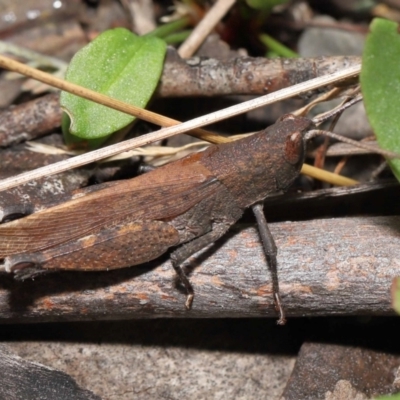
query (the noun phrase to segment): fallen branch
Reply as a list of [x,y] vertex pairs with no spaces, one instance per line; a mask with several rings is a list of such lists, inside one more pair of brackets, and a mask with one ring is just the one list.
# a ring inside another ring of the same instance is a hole
[[[190,260],[190,278],[195,290],[195,298],[191,312],[184,309],[185,294],[177,287],[174,272],[168,260],[164,259],[144,266],[100,273],[58,273],[40,277],[33,281],[17,282],[8,275],[0,275],[0,319],[4,322],[26,322],[169,317],[210,318],[239,317],[276,317],[271,294],[271,281],[257,233],[254,227],[243,227]],[[390,302],[390,286],[393,277],[400,276],[400,216],[327,219],[299,222],[273,223],[271,229],[278,246],[278,264],[281,292],[288,317],[299,316],[355,315],[387,315],[392,313]]]
[[59,103],[59,93],[52,93],[19,105],[10,107],[0,112],[0,146],[3,147],[9,146],[20,142],[34,139],[52,131],[61,125],[61,118],[62,112]]
[[[157,93],[158,97],[216,96],[237,94],[252,95],[261,95],[281,89],[317,77],[330,74],[351,65],[355,65],[360,62],[360,57],[321,57],[317,59],[290,59],[238,58],[227,61],[219,61],[215,59],[203,59],[196,57],[185,61],[179,57],[175,50],[169,49],[163,73]],[[5,110],[0,112],[0,146],[8,146],[12,144],[38,137],[60,126],[62,112],[60,107],[58,94],[51,94],[17,106],[12,106]]]
[[181,59],[174,50],[169,49],[157,95],[161,97],[215,96],[239,94],[248,95],[263,95],[318,77],[331,74],[348,67],[361,63],[360,57],[352,56],[343,56],[288,59],[269,59],[265,58],[239,57],[225,61],[196,57],[186,60]]

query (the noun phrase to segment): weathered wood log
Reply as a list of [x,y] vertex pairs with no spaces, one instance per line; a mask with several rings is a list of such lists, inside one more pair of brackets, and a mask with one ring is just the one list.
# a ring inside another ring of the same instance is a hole
[[[0,322],[57,321],[169,317],[210,318],[235,317],[276,317],[271,292],[271,280],[257,232],[253,226],[237,227],[226,237],[211,247],[191,258],[189,264],[190,278],[195,290],[195,297],[192,310],[188,311],[184,308],[185,295],[181,288],[177,287],[174,272],[166,257],[153,263],[121,270],[98,273],[71,272],[57,273],[37,278],[33,281],[17,282],[4,273],[0,277]],[[282,298],[288,316],[363,315],[392,315],[390,300],[390,286],[393,278],[400,275],[400,216],[386,217],[364,217],[329,219],[271,224],[271,229],[278,246],[278,265]]]
[[262,95],[320,76],[327,75],[360,62],[360,58],[356,56],[343,56],[310,58],[290,59],[270,59],[259,57],[238,57],[234,59],[221,61],[216,59],[195,57],[185,60],[181,59],[174,49],[169,49],[157,93],[161,97],[213,96],[240,94]]
[[[48,205],[54,202],[63,201],[62,197],[83,186],[87,185],[89,179],[93,172],[94,168],[88,165],[87,167],[68,171],[54,176],[48,176],[15,188],[10,190],[0,192],[0,221],[12,214],[27,214],[38,211],[46,204]],[[23,143],[9,148],[0,149],[0,179],[1,179],[65,159],[67,156],[58,154],[52,155],[34,152],[30,151]],[[47,145],[58,146],[62,144],[62,138],[58,134],[53,134],[39,140]]]

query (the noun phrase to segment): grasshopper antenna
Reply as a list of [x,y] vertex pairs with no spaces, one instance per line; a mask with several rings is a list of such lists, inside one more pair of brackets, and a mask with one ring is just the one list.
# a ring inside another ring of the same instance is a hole
[[331,131],[316,129],[314,129],[307,132],[304,139],[308,140],[316,136],[321,135],[329,137],[345,143],[350,144],[355,146],[369,151],[389,158],[400,159],[400,154],[398,153],[371,146],[369,144],[354,140],[332,132]]
[[358,95],[335,108],[319,115],[312,119],[312,120],[316,126],[320,125],[321,124],[330,118],[344,112],[344,111],[360,101],[362,101],[363,98],[361,93],[358,94]]
[[[315,137],[321,135],[349,144],[386,157],[391,158],[400,159],[400,154],[398,153],[371,146],[369,144],[354,140],[335,133],[327,130],[316,129],[312,129],[307,132],[305,136],[306,141]],[[320,115],[316,117],[312,120],[316,126],[320,125],[327,120],[333,116],[337,115],[353,105],[361,101],[363,97],[361,93],[350,100],[334,109]]]

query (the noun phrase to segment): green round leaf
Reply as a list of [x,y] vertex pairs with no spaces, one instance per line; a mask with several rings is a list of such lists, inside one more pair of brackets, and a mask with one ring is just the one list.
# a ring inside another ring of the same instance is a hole
[[400,394],[391,394],[393,395],[381,396],[374,399],[376,400],[400,400]]
[[[372,21],[370,28],[370,32],[367,38],[362,58],[362,69],[360,77],[361,86],[368,118],[377,138],[379,144],[382,148],[400,153],[400,36],[398,23],[378,18]],[[389,164],[398,180],[400,180],[400,160],[389,160]]]
[[[73,58],[67,70],[66,80],[128,103],[144,108],[152,95],[158,83],[162,70],[166,49],[166,45],[164,41],[155,37],[140,37],[123,28],[118,28],[104,32],[93,41],[78,52]],[[131,123],[134,117],[84,99],[62,91],[60,101],[61,105],[71,118],[70,134],[86,139],[93,139],[108,136]]]

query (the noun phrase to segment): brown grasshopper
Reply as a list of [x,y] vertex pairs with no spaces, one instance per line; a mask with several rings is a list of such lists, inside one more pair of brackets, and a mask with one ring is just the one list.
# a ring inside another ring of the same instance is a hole
[[281,303],[276,269],[277,265],[277,250],[262,211],[262,202],[269,194],[287,189],[298,175],[303,164],[305,152],[305,133],[313,127],[313,122],[306,118],[287,115],[275,124],[256,134],[234,142],[212,146],[203,152],[193,154],[130,180],[103,185],[99,185],[86,194],[23,218],[0,225],[0,259],[4,260],[2,269],[22,279],[50,270],[82,270],[95,271],[122,268],[140,264],[155,259],[172,247],[179,246],[170,254],[172,265],[187,291],[186,307],[190,308],[195,293],[181,266],[188,257],[220,238],[239,219],[246,208],[252,207],[257,220],[265,252],[272,271],[274,299],[276,307],[280,314],[279,324],[284,324],[285,318]]

